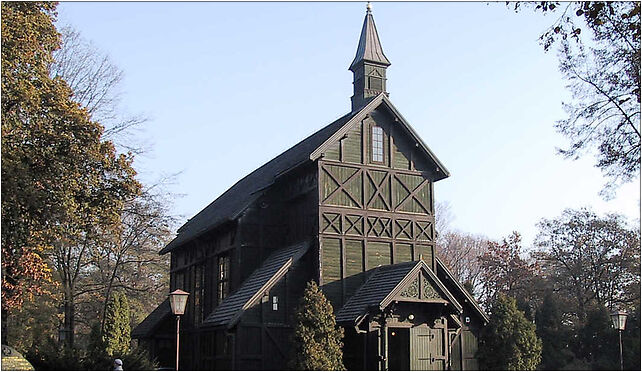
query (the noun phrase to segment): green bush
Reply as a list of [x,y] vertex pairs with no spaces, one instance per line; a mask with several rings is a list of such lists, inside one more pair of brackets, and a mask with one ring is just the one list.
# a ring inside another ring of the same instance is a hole
[[314,281],[310,281],[307,285],[300,303],[296,311],[292,353],[289,364],[290,368],[297,370],[345,370],[342,360],[343,356],[342,347],[343,329],[337,327],[332,305],[326,298]]
[[103,330],[102,331],[102,341],[106,353],[110,356],[124,355],[128,352],[131,344],[131,335],[129,302],[125,294],[121,292],[115,292],[107,307]]
[[491,370],[535,370],[541,361],[542,343],[535,333],[535,325],[527,320],[523,312],[518,309],[515,299],[500,294],[491,307],[491,318],[489,323],[482,331],[477,355],[482,369]]

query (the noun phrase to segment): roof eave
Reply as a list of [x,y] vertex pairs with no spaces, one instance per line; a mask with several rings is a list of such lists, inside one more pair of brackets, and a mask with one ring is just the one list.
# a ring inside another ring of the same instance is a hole
[[449,177],[450,173],[443,164],[424,142],[418,134],[396,108],[387,96],[385,92],[382,92],[359,110],[354,116],[310,154],[310,159],[314,161],[318,159],[327,149],[331,145],[345,135],[351,126],[362,120],[383,102],[393,115],[397,117],[407,131],[415,140],[418,146],[422,148],[431,161],[436,165],[436,171],[433,175],[433,181],[438,181]]
[[463,308],[456,299],[432,271],[423,260],[420,260],[413,269],[408,272],[405,276],[395,287],[380,303],[380,308],[382,309],[388,306],[392,301],[401,288],[408,284],[408,281],[423,268],[428,274],[438,287],[446,296],[454,308],[460,313],[463,311]]
[[436,181],[450,177],[451,174],[445,166],[430,149],[417,133],[394,105],[388,97],[384,95],[382,98],[382,100],[393,113],[394,115],[398,117],[400,121],[409,132],[412,136],[427,154],[436,165],[439,171],[435,178],[435,182]]

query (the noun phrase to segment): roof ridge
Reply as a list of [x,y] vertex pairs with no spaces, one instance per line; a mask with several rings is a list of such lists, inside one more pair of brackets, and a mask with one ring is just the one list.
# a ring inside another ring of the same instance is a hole
[[231,186],[210,203],[182,225],[177,231],[178,233],[171,242],[162,249],[158,254],[164,254],[192,239],[205,233],[219,226],[223,223],[234,219],[256,200],[260,195],[259,191],[268,186],[276,179],[288,171],[310,161],[309,156],[316,148],[345,124],[356,112],[349,112],[304,138],[294,145],[246,175]]

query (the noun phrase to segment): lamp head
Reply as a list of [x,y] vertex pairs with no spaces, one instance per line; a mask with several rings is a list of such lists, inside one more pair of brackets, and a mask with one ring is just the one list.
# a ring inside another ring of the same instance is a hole
[[621,331],[625,329],[626,320],[628,315],[626,312],[622,311],[616,311],[610,314],[610,315],[613,326],[615,329]]
[[169,298],[171,310],[174,315],[182,315],[184,314],[187,301],[189,293],[178,289],[169,294]]

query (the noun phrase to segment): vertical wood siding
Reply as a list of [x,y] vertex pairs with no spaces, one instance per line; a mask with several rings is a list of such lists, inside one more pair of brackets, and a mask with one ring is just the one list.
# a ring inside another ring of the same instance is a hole
[[369,269],[384,265],[391,265],[391,243],[385,242],[368,242],[367,261],[367,268]]
[[328,238],[324,238],[321,243],[322,277],[322,281],[321,286],[326,296],[332,303],[335,308],[338,309],[342,302],[342,288],[340,280],[342,279],[342,266],[341,243],[340,239]]
[[[349,298],[363,282],[362,272],[379,266],[419,259],[420,255],[434,269],[433,249],[434,231],[432,184],[423,175],[423,171],[431,172],[420,159],[414,159],[412,154],[417,151],[415,143],[387,112],[376,110],[361,122],[350,129],[345,136],[333,144],[318,162],[319,241],[321,246],[319,258],[322,288],[337,310],[343,302]],[[383,129],[384,162],[372,162],[372,129],[375,125]]]
[[412,261],[412,245],[405,243],[395,243],[395,250],[393,260],[394,258],[394,263],[398,263]]

